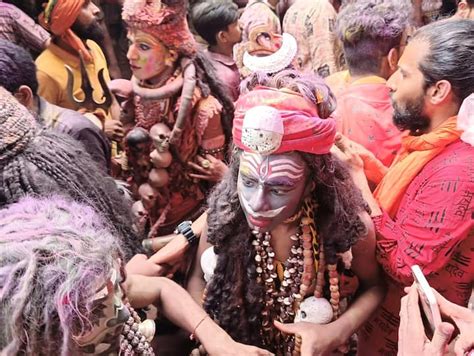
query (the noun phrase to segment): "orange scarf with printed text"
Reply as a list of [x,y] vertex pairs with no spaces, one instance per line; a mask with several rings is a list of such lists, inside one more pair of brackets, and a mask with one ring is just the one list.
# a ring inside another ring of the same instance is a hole
[[401,151],[373,194],[382,208],[393,218],[396,214],[407,189],[410,184],[428,162],[434,158],[450,144],[458,139],[463,131],[457,130],[457,115],[450,118],[432,132],[419,136],[409,136],[402,138],[402,146]]

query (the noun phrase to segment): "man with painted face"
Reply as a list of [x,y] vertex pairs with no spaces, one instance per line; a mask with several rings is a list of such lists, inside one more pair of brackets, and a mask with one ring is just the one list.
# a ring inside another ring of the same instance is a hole
[[389,166],[395,157],[401,145],[401,133],[392,122],[392,116],[393,110],[390,99],[390,91],[386,84],[386,80],[396,71],[398,59],[406,46],[409,29],[412,6],[409,2],[397,0],[386,1],[376,0],[363,0],[349,4],[343,8],[337,17],[336,28],[337,34],[343,44],[344,52],[348,70],[335,73],[327,78],[327,82],[336,96],[338,105],[334,115],[338,124],[338,131],[352,140],[361,144],[375,154],[376,158],[382,161],[385,165]]
[[[346,169],[330,152],[336,132],[336,123],[329,116],[335,106],[334,98],[324,83],[313,76],[303,77],[292,70],[260,80],[256,89],[242,94],[237,102],[233,130],[234,149],[229,172],[210,197],[207,224],[201,236],[196,261],[188,287],[195,300],[201,300],[204,294],[204,307],[211,317],[235,339],[267,349],[279,355],[298,354],[308,355],[321,354],[345,347],[345,343],[365,321],[383,298],[383,292],[379,285],[379,271],[375,259],[375,240],[374,231],[360,195],[355,188]],[[359,298],[353,299],[357,286],[349,276],[358,276]]]
[[[402,130],[409,130],[410,134],[402,139],[402,150],[398,157],[386,172],[374,193],[370,192],[362,163],[374,166],[374,156],[344,139],[338,142],[342,150],[353,154],[353,177],[372,210],[372,216],[377,232],[377,257],[385,272],[388,283],[388,292],[384,302],[364,328],[359,338],[359,351],[363,354],[397,355],[397,340],[399,323],[400,299],[404,294],[403,288],[411,285],[413,280],[410,267],[415,264],[420,266],[430,285],[451,302],[466,306],[471,295],[474,279],[472,264],[474,247],[474,179],[474,152],[472,136],[473,121],[472,94],[474,90],[474,64],[471,59],[474,53],[474,22],[470,20],[446,20],[427,25],[414,34],[398,63],[398,69],[386,83],[390,89],[394,110],[393,122]],[[354,148],[362,153],[363,160],[359,160]]]
[[122,170],[120,174],[128,179],[137,200],[134,207],[146,220],[147,230],[150,236],[171,233],[180,222],[199,216],[209,185],[219,180],[226,168],[222,162],[230,132],[233,105],[225,91],[217,82],[210,61],[201,53],[197,52],[195,43],[186,21],[184,2],[136,1],[128,0],[124,3],[122,16],[128,26],[130,45],[127,56],[133,73],[131,81],[113,82],[114,91],[128,98],[132,108],[122,115],[128,131],[124,141],[125,155],[120,158]]
[[0,281],[0,352],[4,355],[129,355],[155,355],[150,343],[155,333],[155,324],[150,320],[142,321],[134,309],[155,303],[162,313],[190,332],[204,344],[210,355],[233,355],[270,356],[269,352],[234,342],[220,327],[216,325],[182,288],[167,278],[138,276],[124,273],[123,255],[117,241],[99,215],[91,207],[56,196],[51,196],[46,198],[25,198],[0,211],[0,234],[2,241],[0,252],[0,267],[2,274]]
[[[98,22],[100,10],[91,0],[49,0],[40,16],[40,24],[53,34],[53,42],[36,60],[39,89],[38,94],[54,105],[74,110],[85,110],[81,106],[72,101],[67,89],[68,77],[65,65],[71,67],[74,79],[73,94],[78,100],[82,101],[85,95],[81,88],[81,74],[80,57],[84,58],[86,72],[93,90],[92,95],[95,102],[103,103],[104,89],[99,81],[99,72],[103,71],[105,81],[109,83],[110,79],[105,55],[97,43],[101,41],[103,34]],[[120,121],[112,119],[112,106],[106,109],[102,108],[87,109],[87,117],[103,130],[109,139],[117,140],[123,138],[123,130]]]

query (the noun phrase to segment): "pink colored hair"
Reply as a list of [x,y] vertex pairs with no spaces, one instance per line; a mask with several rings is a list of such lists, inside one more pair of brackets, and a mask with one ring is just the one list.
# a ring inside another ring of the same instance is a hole
[[0,234],[1,238],[0,259],[0,348],[2,354],[69,355],[74,348],[72,337],[90,329],[93,298],[95,293],[110,277],[110,273],[121,253],[116,241],[102,221],[92,208],[57,196],[40,199],[27,197],[3,210],[0,210]]

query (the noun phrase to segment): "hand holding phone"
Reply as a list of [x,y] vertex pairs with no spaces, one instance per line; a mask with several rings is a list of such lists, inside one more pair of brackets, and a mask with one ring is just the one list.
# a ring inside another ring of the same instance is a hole
[[420,298],[419,298],[422,309],[427,321],[429,324],[433,333],[437,327],[442,322],[438,303],[434,294],[423,273],[418,265],[413,265],[411,268],[417,290]]

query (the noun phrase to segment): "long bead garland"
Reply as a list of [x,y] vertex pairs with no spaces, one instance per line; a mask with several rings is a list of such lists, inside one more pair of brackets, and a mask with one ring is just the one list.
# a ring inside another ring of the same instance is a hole
[[[277,355],[299,355],[302,341],[300,336],[284,335],[273,327],[273,320],[277,320],[283,323],[293,322],[296,310],[315,282],[314,294],[315,298],[324,298],[324,287],[326,279],[325,275],[327,270],[329,279],[330,303],[333,310],[333,321],[340,315],[340,308],[339,278],[337,270],[337,264],[330,264],[326,265],[323,242],[318,240],[313,216],[315,207],[308,198],[304,203],[302,208],[303,214],[298,232],[290,237],[293,242],[289,258],[284,264],[283,278],[280,284],[275,267],[274,261],[275,254],[270,244],[271,236],[270,232],[262,233],[256,231],[252,232],[256,238],[252,243],[256,252],[255,258],[257,277],[257,283],[265,286],[264,308],[262,314],[262,325],[261,334],[264,345],[274,349]],[[302,214],[298,212],[298,218]]]
[[[274,328],[273,323],[275,319],[285,323],[293,321],[295,314],[295,305],[299,303],[302,298],[298,286],[301,282],[303,267],[301,256],[303,252],[299,233],[290,237],[293,243],[289,257],[284,265],[283,280],[279,283],[278,275],[275,269],[274,260],[275,254],[270,244],[271,236],[269,232],[264,233],[254,232],[256,238],[252,243],[256,251],[255,261],[256,263],[257,283],[265,285],[266,289],[265,299],[263,301],[265,305],[262,315],[262,328],[261,333],[263,341],[266,346],[275,346],[281,355],[284,351],[286,343],[288,348],[293,349],[294,338],[290,336],[283,337],[281,333]],[[276,286],[280,284],[279,288]]]
[[120,351],[119,355],[130,356],[142,355],[145,356],[154,356],[155,354],[151,346],[144,335],[140,332],[139,327],[141,320],[137,312],[133,309],[129,303],[126,303],[127,307],[131,314],[124,327],[120,336]]

